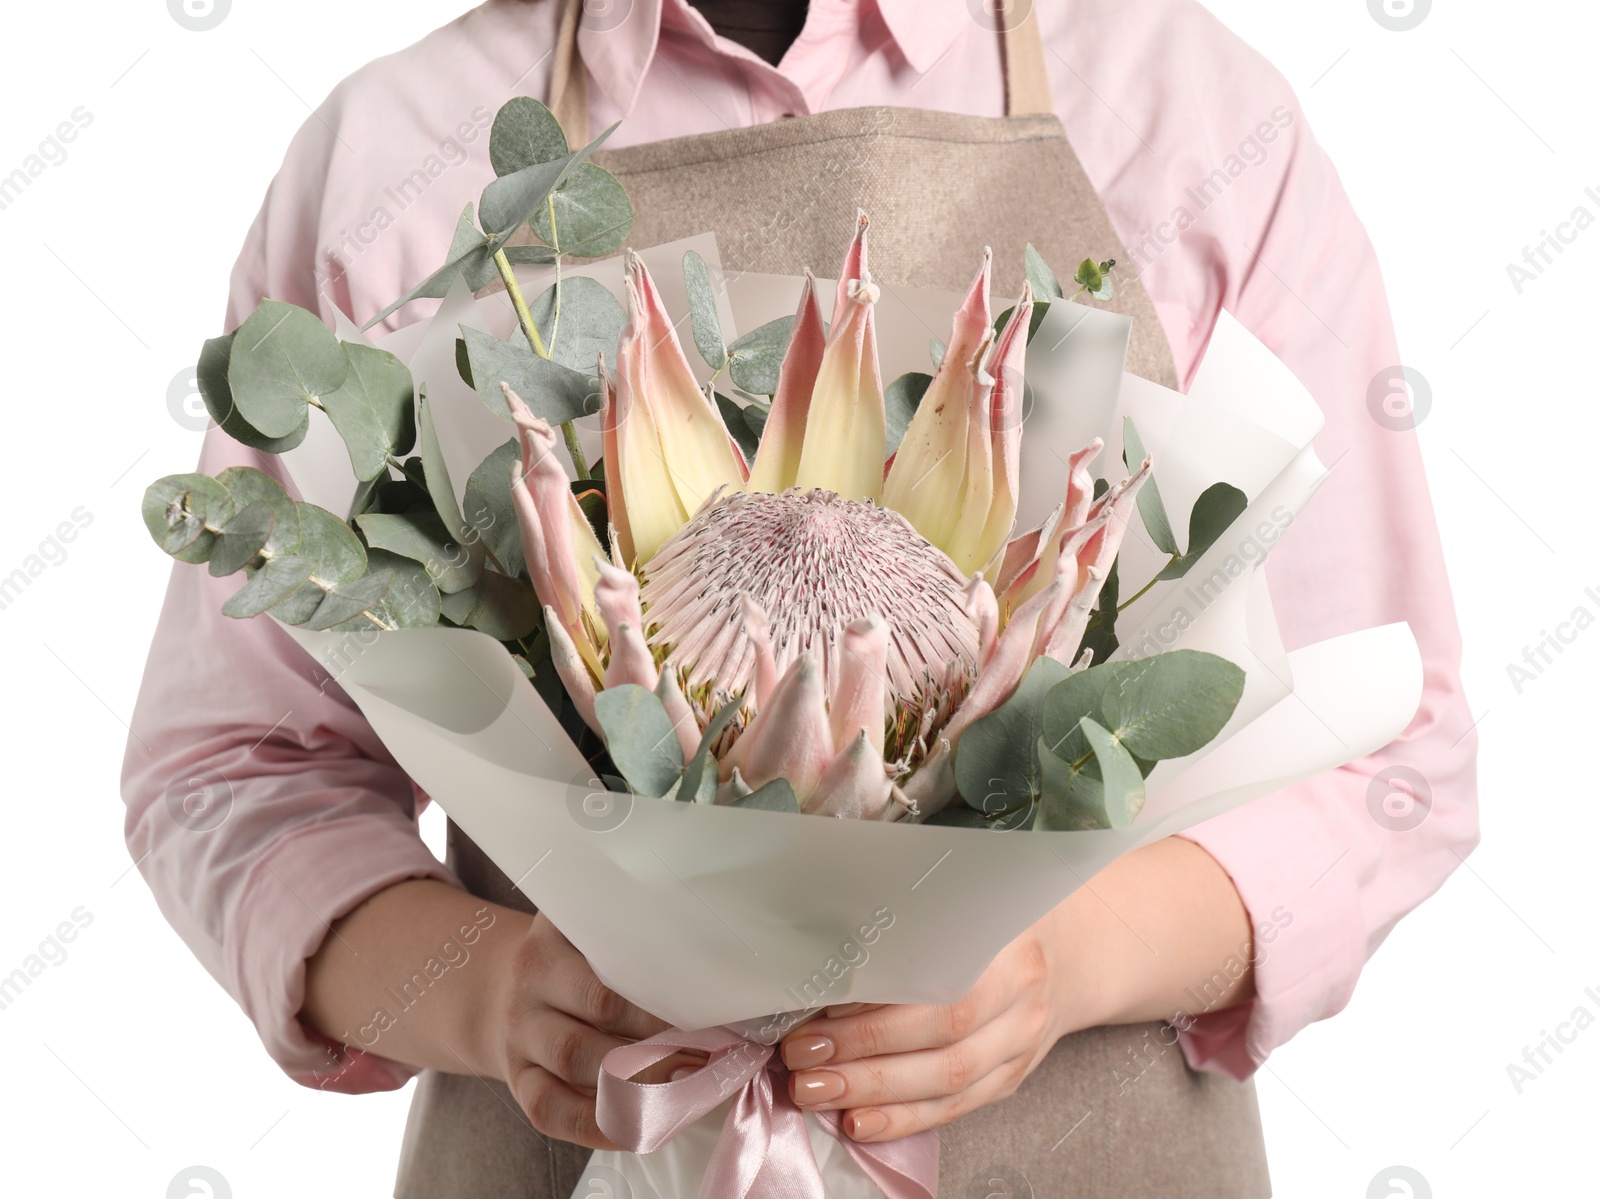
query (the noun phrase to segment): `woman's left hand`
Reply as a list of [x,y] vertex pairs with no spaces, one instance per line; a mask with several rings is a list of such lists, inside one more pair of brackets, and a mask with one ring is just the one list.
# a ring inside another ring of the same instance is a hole
[[1122,856],[1004,949],[968,994],[952,1005],[837,1006],[785,1036],[782,1057],[791,1071],[790,1094],[803,1109],[843,1111],[843,1131],[857,1142],[886,1141],[934,1128],[1012,1094],[1063,1035],[1094,1026],[1165,1020],[1187,1028],[1197,987],[1211,997],[1203,1011],[1217,1010],[1253,997],[1256,954],[1249,917],[1229,876],[1203,848],[1182,838],[1169,837]]
[[785,1063],[791,1070],[790,1093],[800,1107],[813,1110],[846,1110],[843,1129],[854,1141],[887,1141],[938,1126],[1012,1094],[1066,1031],[1062,978],[1048,934],[1054,912],[1003,950],[968,994],[952,1005],[847,1006],[811,1020],[784,1039],[782,1050]]

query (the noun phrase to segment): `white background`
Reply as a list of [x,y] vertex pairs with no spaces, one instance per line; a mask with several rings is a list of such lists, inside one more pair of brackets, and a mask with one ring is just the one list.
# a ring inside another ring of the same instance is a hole
[[[176,1173],[199,1162],[220,1171],[236,1196],[388,1196],[409,1092],[347,1099],[294,1086],[267,1061],[247,1023],[166,926],[123,848],[117,781],[125,734],[168,569],[138,521],[138,498],[149,479],[192,467],[200,437],[167,414],[168,385],[221,323],[228,270],[290,136],[340,77],[456,15],[450,0],[237,2],[227,20],[206,34],[181,29],[158,0],[7,6],[7,69],[0,77],[0,174],[8,173],[80,105],[94,115],[66,157],[0,215],[0,317],[6,364],[0,575],[7,574],[79,507],[94,518],[68,553],[0,615],[8,805],[0,886],[0,974],[8,973],[78,907],[93,916],[68,953],[0,1015],[0,1121],[6,1194],[165,1196]],[[1406,357],[1434,393],[1420,432],[1466,643],[1465,680],[1480,725],[1484,844],[1438,895],[1398,928],[1372,962],[1349,1009],[1276,1053],[1258,1078],[1277,1194],[1352,1199],[1391,1193],[1375,1176],[1396,1163],[1420,1172],[1435,1197],[1593,1193],[1600,1025],[1587,1030],[1518,1095],[1506,1067],[1581,1006],[1600,1017],[1600,950],[1595,937],[1594,677],[1600,631],[1586,631],[1519,694],[1506,668],[1580,606],[1600,617],[1600,562],[1594,531],[1598,226],[1517,295],[1505,267],[1581,204],[1600,217],[1600,153],[1593,82],[1600,18],[1584,3],[1441,2],[1415,30],[1386,31],[1359,0],[1212,0],[1210,7],[1290,78],[1378,246]]]

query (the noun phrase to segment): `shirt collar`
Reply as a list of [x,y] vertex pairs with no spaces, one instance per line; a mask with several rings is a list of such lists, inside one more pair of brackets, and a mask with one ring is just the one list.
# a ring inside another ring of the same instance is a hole
[[[600,88],[624,115],[631,114],[646,73],[657,52],[664,11],[669,5],[679,17],[687,16],[688,0],[611,0],[605,9],[624,11],[616,26],[598,12],[585,20],[578,33],[579,54]],[[968,5],[960,0],[875,0],[891,37],[913,70],[925,73],[942,57],[973,19]],[[864,5],[874,0],[858,0]]]

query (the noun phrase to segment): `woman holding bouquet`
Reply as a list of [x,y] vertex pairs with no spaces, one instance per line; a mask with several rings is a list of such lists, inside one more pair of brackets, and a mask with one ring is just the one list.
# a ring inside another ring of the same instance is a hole
[[[874,275],[883,286],[960,287],[980,246],[993,245],[1000,293],[1017,292],[1025,242],[1060,262],[1113,256],[1120,264],[1117,309],[1134,320],[1128,369],[1171,387],[1192,378],[1219,310],[1226,307],[1294,369],[1325,408],[1322,459],[1343,464],[1268,568],[1276,609],[1290,645],[1408,619],[1424,654],[1428,690],[1414,725],[1385,752],[1123,857],[1008,948],[960,1003],[831,1011],[793,1032],[782,1046],[795,1102],[844,1114],[845,1134],[864,1143],[938,1130],[944,1194],[1032,1194],[1250,1196],[1270,1193],[1250,1074],[1298,1029],[1341,1009],[1367,956],[1476,842],[1471,719],[1458,685],[1458,637],[1415,439],[1371,419],[1368,385],[1398,359],[1373,251],[1284,81],[1190,0],[1131,5],[1085,0],[996,12],[952,0],[624,1],[490,0],[406,51],[370,65],[341,86],[297,138],[239,258],[227,323],[236,327],[263,296],[363,318],[422,278],[490,171],[485,118],[516,93],[546,96],[574,143],[625,117],[599,161],[625,183],[638,210],[635,245],[715,231],[727,268],[790,274],[832,261],[858,206],[875,213]],[[396,1088],[421,1070],[396,1195],[567,1197],[604,1136],[595,1121],[595,1086],[604,1054],[665,1027],[600,984],[583,958],[456,829],[445,867],[417,836],[418,795],[357,710],[270,620],[224,620],[220,582],[183,567],[173,577],[133,727],[125,773],[129,847],[175,928],[243,1006],[275,1060],[304,1085],[351,1092]],[[1428,779],[1427,819],[1399,832],[1369,814],[1373,774],[1399,762]],[[234,795],[231,818],[206,831],[183,827],[165,801],[175,780],[221,776]],[[200,469],[273,465],[212,429]],[[441,955],[451,967],[412,991],[401,986]]]

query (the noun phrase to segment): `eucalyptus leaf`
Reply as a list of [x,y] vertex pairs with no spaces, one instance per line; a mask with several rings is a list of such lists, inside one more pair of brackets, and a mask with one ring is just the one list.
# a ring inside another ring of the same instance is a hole
[[331,331],[314,314],[293,305],[267,299],[236,332],[229,359],[228,384],[234,404],[244,419],[264,436],[281,438],[294,434],[306,417],[305,405],[342,387],[349,369],[342,347]]
[[493,412],[509,421],[511,415],[500,385],[507,382],[535,415],[556,426],[598,412],[602,403],[597,378],[535,354],[519,330],[503,342],[487,332],[462,326],[471,365],[471,373],[479,395]]
[[443,615],[458,626],[475,628],[501,641],[516,641],[529,635],[541,625],[542,613],[533,589],[526,582],[486,569],[471,588],[442,597]]
[[1074,657],[1075,662],[1085,648],[1093,651],[1091,665],[1105,664],[1116,651],[1120,644],[1116,634],[1120,585],[1119,558],[1114,559],[1102,584],[1097,602],[1098,610],[1091,628],[1086,631]]
[[[532,215],[532,227],[539,239],[567,256],[594,258],[614,253],[624,245],[633,227],[634,211],[625,189],[611,172],[591,162],[578,164],[551,195],[549,203],[540,206]],[[555,218],[553,226],[551,219],[552,206]]]
[[746,417],[746,409],[725,395],[715,392],[715,399],[724,424],[748,464],[753,462],[760,442],[760,432],[752,427]]
[[1099,703],[1106,725],[1129,752],[1147,760],[1161,760],[1185,757],[1209,744],[1231,717],[1242,695],[1246,675],[1238,666],[1218,656],[1194,650],[1174,650],[1130,663],[1106,686]]
[[449,595],[464,590],[477,582],[483,567],[482,555],[474,556],[447,531],[441,518],[434,511],[394,515],[369,514],[358,517],[356,523],[370,546],[397,554],[421,564],[440,591]]
[[938,337],[931,337],[930,342],[930,355],[935,371],[941,365],[946,349],[946,343]]
[[326,630],[379,608],[387,594],[393,581],[393,576],[388,570],[368,574],[354,581],[339,584],[329,589],[313,615],[304,622],[304,627],[312,631]]
[[405,364],[389,352],[347,341],[342,345],[350,367],[343,387],[321,398],[324,409],[345,443],[356,478],[366,483],[387,471],[391,456],[398,457],[410,451],[415,442],[414,388],[411,374]]
[[1055,274],[1033,245],[1029,243],[1025,248],[1024,262],[1025,268],[1025,275],[1037,300],[1046,300],[1064,298],[1064,292]]
[[720,371],[728,362],[728,349],[725,343],[717,310],[716,295],[708,266],[702,256],[690,249],[683,256],[683,266],[694,342],[702,358],[713,370]]
[[751,394],[770,397],[777,392],[782,361],[787,351],[795,318],[791,315],[781,317],[757,327],[738,338],[728,347],[730,376],[737,387]]
[[663,797],[677,782],[684,770],[683,751],[672,721],[661,701],[651,690],[639,685],[623,685],[602,690],[595,696],[595,712],[603,731],[608,753],[634,793],[652,797]]
[[475,292],[498,275],[489,248],[489,240],[477,227],[473,219],[473,205],[468,203],[461,214],[444,264],[406,294],[386,307],[363,325],[363,330],[369,329],[417,298],[444,298],[457,277],[465,272],[469,287]]
[[292,626],[302,626],[314,617],[327,595],[327,589],[312,579],[292,591],[271,606],[268,613],[275,619]]
[[887,434],[887,455],[896,452],[932,380],[932,376],[922,372],[908,372],[892,381],[884,390]]
[[1093,292],[1104,286],[1104,278],[1101,266],[1092,259],[1086,258],[1079,265],[1074,276],[1075,281],[1088,291]]
[[547,106],[533,98],[522,96],[507,101],[497,113],[490,133],[490,161],[497,176],[506,176],[528,167],[549,162],[568,155],[569,147],[565,134],[558,120]]
[[1031,666],[1011,697],[996,710],[974,722],[961,736],[954,762],[954,771],[959,791],[968,805],[991,817],[1026,806],[1039,796],[1040,780],[1038,758],[1024,747],[1033,747],[1040,737],[1045,699],[1054,686],[1071,675],[1067,666],[1043,656]]
[[142,516],[152,538],[169,556],[187,555],[183,561],[204,562],[214,546],[215,536],[207,529],[218,529],[234,515],[237,505],[225,487],[209,476],[193,473],[164,477],[147,488],[142,503]]
[[271,536],[276,518],[273,508],[267,502],[255,501],[243,507],[218,532],[209,560],[209,573],[215,577],[222,577],[238,571],[255,560]]
[[369,569],[373,572],[385,571],[393,575],[393,581],[382,601],[383,616],[396,628],[426,628],[436,626],[441,614],[441,594],[422,565],[413,560],[385,550],[373,548],[368,550]]
[[498,179],[485,189],[478,205],[482,228],[490,235],[489,251],[491,255],[499,251],[517,230],[544,207],[547,199],[618,127],[614,123],[588,145],[576,152],[546,163],[532,165]]
[[[574,276],[548,288],[530,304],[530,313],[555,363],[593,378],[599,357],[603,354],[609,369],[616,370],[616,349],[627,323],[627,312],[606,287],[588,276]],[[556,297],[560,295],[560,320],[555,320]]]
[[249,618],[271,609],[306,585],[315,567],[314,559],[306,556],[274,557],[252,574],[248,581],[223,604],[222,612],[232,618]]
[[464,547],[471,560],[468,571],[478,571],[484,555],[483,542],[465,523],[432,421],[431,411],[424,396],[419,402],[418,429],[424,480],[435,509],[451,539]]
[[[1153,473],[1141,486],[1135,499],[1147,532],[1158,549],[1170,555],[1178,555],[1179,551],[1171,525]],[[1130,472],[1137,471],[1147,455],[1132,418],[1125,418],[1123,430],[1124,460]]]
[[309,430],[310,411],[307,407],[298,426],[285,437],[268,438],[248,423],[235,407],[228,383],[228,372],[234,333],[205,341],[196,369],[196,382],[207,411],[224,433],[243,444],[270,454],[283,454],[299,445]]
[[263,472],[250,467],[231,467],[219,473],[215,478],[229,493],[236,507],[241,508],[258,501],[270,505],[275,517],[270,537],[262,548],[270,556],[286,556],[297,552],[300,540],[299,521],[295,503],[277,481]]
[[1190,513],[1188,545],[1184,554],[1166,566],[1156,577],[1163,580],[1182,578],[1216,542],[1248,507],[1248,499],[1242,491],[1225,482],[1219,482],[1206,489],[1197,499]]
[[714,801],[717,782],[717,770],[711,754],[712,747],[742,707],[742,699],[734,699],[723,706],[711,719],[703,733],[696,753],[687,765],[671,795],[679,801],[709,803]]
[[512,464],[520,461],[521,454],[517,440],[513,437],[484,459],[468,479],[463,497],[463,514],[468,525],[476,532],[505,573],[520,576],[527,574],[520,527],[511,494],[510,475]]
[[801,809],[793,788],[788,781],[780,778],[772,781],[749,794],[733,801],[731,806],[746,809],[799,814]]
[[1127,827],[1142,807],[1144,799],[1143,776],[1136,762],[1106,729],[1086,715],[1076,737],[1090,749],[1081,757],[1068,763],[1049,751],[1042,737],[1037,750],[1044,774],[1044,792],[1032,827],[1047,831],[1079,831]]
[[325,509],[304,503],[296,503],[301,533],[300,553],[314,561],[313,579],[324,586],[334,586],[355,581],[366,573],[367,561],[364,547],[349,526]]

